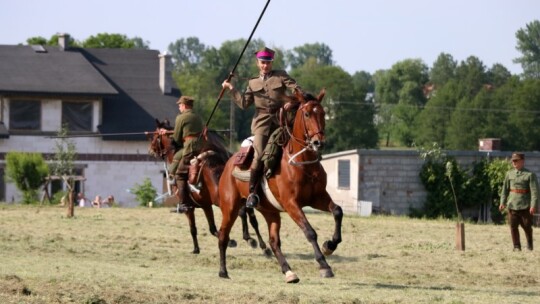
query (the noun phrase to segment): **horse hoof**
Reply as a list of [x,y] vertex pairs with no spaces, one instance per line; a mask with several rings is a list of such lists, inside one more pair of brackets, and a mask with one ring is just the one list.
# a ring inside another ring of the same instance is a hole
[[272,251],[269,249],[267,248],[263,250],[265,256],[269,258],[273,257],[272,256]]
[[219,273],[219,277],[222,278],[226,279],[230,279],[230,277],[229,277],[227,272],[220,271]]
[[200,252],[201,251],[197,248],[198,249],[194,249],[192,252],[192,254],[199,254]]
[[228,244],[228,247],[233,248],[237,247],[237,242],[234,240],[230,240]]
[[299,281],[299,279],[297,275],[293,272],[289,270],[289,271],[286,272],[285,277],[285,282],[288,283],[298,283]]
[[327,269],[320,269],[320,276],[323,278],[329,278],[334,277],[334,275],[331,269],[329,268]]
[[257,241],[252,238],[251,238],[247,240],[248,244],[252,247],[250,248],[256,249],[258,245]]
[[328,246],[328,241],[326,241],[323,243],[322,250],[321,250],[324,256],[329,256],[333,254],[334,250],[329,249]]

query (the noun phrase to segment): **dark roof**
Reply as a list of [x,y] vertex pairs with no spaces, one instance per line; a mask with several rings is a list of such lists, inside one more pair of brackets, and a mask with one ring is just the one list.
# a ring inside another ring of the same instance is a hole
[[[176,101],[181,95],[180,91],[171,79],[172,90],[171,94],[163,94],[159,85],[159,52],[154,50],[134,49],[94,49],[72,48],[62,51],[57,47],[45,47],[48,53],[39,53],[34,51],[31,46],[0,46],[0,93],[15,93],[26,94],[30,93],[68,94],[97,95],[103,99],[102,124],[99,128],[100,133],[106,134],[115,133],[141,133],[145,131],[152,131],[156,129],[155,119],[168,119],[173,122],[178,112]],[[104,136],[103,140],[144,140],[144,135],[132,136]],[[5,75],[17,75],[13,79]],[[9,60],[4,60],[4,55],[9,56]]]
[[116,94],[117,92],[83,56],[78,52],[69,52],[61,51],[58,47],[48,46],[43,47],[44,52],[37,52],[30,46],[19,45],[19,46],[0,45],[0,93],[15,93],[46,94],[50,93],[95,95]]

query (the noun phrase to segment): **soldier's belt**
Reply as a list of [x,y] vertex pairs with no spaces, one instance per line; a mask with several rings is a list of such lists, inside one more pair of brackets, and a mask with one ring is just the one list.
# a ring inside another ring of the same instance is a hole
[[199,135],[197,134],[193,135],[189,135],[184,137],[183,140],[185,143],[187,140],[194,139],[195,139],[199,137]]
[[510,193],[511,192],[522,194],[528,193],[531,191],[528,189],[510,189]]

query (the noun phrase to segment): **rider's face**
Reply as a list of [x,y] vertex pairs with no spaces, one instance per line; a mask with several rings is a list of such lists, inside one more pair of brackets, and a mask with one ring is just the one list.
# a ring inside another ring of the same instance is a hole
[[261,74],[265,74],[269,73],[272,69],[272,64],[273,62],[271,61],[257,60],[257,65],[259,69]]

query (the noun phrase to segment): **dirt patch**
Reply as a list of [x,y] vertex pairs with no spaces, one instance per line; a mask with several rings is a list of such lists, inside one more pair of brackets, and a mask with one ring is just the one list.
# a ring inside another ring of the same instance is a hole
[[6,275],[0,279],[1,283],[0,284],[0,293],[6,294],[17,295],[31,295],[32,293],[30,289],[25,285],[22,279],[15,275]]

